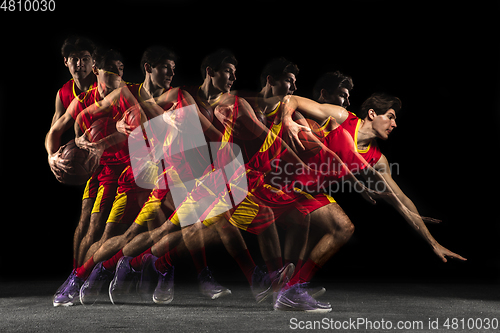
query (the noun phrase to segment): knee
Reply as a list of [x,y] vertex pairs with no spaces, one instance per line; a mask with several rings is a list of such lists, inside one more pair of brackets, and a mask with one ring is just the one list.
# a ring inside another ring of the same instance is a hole
[[353,223],[349,220],[340,225],[340,229],[339,231],[343,236],[344,238],[349,239],[353,234],[355,230]]

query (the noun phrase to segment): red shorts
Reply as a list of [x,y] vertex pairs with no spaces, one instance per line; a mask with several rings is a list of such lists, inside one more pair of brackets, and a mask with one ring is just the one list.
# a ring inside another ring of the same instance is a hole
[[102,169],[97,178],[99,182],[99,186],[94,205],[91,213],[97,213],[103,211],[107,207],[111,207],[114,201],[118,187],[118,180],[124,169],[127,165],[121,164],[117,165],[104,165]]

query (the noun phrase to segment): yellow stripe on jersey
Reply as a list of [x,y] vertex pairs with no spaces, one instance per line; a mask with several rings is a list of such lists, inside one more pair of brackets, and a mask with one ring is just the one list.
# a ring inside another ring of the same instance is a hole
[[230,137],[231,139],[232,132],[232,128],[231,126],[227,126],[222,139],[222,143],[219,149],[220,150],[224,148],[229,141]]
[[273,144],[275,141],[277,137],[277,135],[280,131],[282,126],[282,122],[281,121],[278,125],[274,124],[271,128],[271,129],[264,142],[259,151],[260,152],[264,152],[268,150]]
[[358,120],[355,131],[354,140],[354,146],[356,150],[356,152],[361,153],[367,153],[371,147],[371,141],[367,148],[360,150],[358,148],[358,142],[357,137],[358,139],[358,131],[361,124],[361,119],[358,119]]
[[281,105],[281,102],[279,102],[274,110],[267,114],[266,113],[266,117],[270,117],[276,114],[278,110]]

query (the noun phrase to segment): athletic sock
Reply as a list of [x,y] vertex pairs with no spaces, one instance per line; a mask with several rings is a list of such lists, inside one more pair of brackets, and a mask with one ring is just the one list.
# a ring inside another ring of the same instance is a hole
[[276,257],[278,258],[275,258],[265,261],[268,271],[268,272],[272,278],[273,273],[280,270],[283,266],[282,258],[280,257]]
[[95,265],[93,258],[92,256],[91,258],[76,270],[76,276],[83,280],[86,280],[92,271]]
[[238,264],[248,281],[251,286],[252,284],[252,276],[256,266],[248,250],[249,249],[246,249],[240,253],[234,258]]
[[129,264],[134,270],[139,271],[142,269],[142,258],[147,254],[152,254],[151,249],[151,247],[144,252],[130,260],[129,263]]
[[78,264],[76,259],[74,257],[73,260],[73,270],[76,270],[78,268]]
[[198,274],[200,274],[207,265],[205,248],[204,246],[200,248],[195,250],[191,250],[189,251],[193,260],[196,269]]
[[109,259],[103,262],[103,264],[102,264],[104,268],[110,271],[114,271],[119,260],[124,256],[123,254],[123,250],[120,250],[119,252]]
[[292,278],[287,284],[284,289],[287,289],[296,284],[299,283],[309,282],[317,271],[322,267],[318,265],[315,262],[310,259],[306,261],[306,262],[302,267],[302,268],[295,272],[295,273]]
[[161,257],[156,260],[155,265],[156,270],[161,273],[165,273],[170,267],[172,267],[175,260],[178,257],[176,248],[174,248]]

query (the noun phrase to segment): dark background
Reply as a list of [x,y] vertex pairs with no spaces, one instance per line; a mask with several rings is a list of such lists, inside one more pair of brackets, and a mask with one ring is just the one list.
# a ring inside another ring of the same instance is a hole
[[[222,46],[234,50],[239,62],[234,89],[257,90],[260,70],[272,57],[283,56],[299,64],[298,95],[310,97],[315,80],[326,71],[339,70],[353,77],[354,85],[349,110],[354,112],[372,92],[383,91],[398,96],[404,102],[397,129],[381,147],[390,162],[399,164],[399,173],[394,178],[423,214],[444,220],[440,225],[429,225],[430,231],[441,244],[469,259],[466,263],[457,262],[441,263],[428,246],[392,208],[382,203],[372,207],[355,194],[335,196],[357,228],[351,240],[316,276],[325,279],[352,279],[466,281],[498,281],[500,264],[498,245],[498,183],[497,178],[499,101],[497,31],[490,14],[499,10],[491,1],[485,6],[456,5],[447,7],[424,2],[351,1],[347,2],[291,2],[255,1],[249,2],[137,1],[64,2],[56,0],[56,11],[52,13],[12,13],[0,11],[2,49],[0,79],[0,171],[3,193],[1,226],[0,279],[64,279],[70,272],[73,231],[79,218],[82,188],[59,184],[49,169],[43,144],[54,110],[54,100],[57,90],[71,77],[59,52],[65,38],[73,34],[85,35],[97,43],[119,49],[125,57],[125,81],[143,82],[139,62],[144,49],[153,44],[162,44],[175,50],[180,56],[173,85],[202,84],[198,66],[205,55]],[[218,275],[244,279],[233,259],[220,246],[208,250],[208,261]],[[255,236],[244,234],[253,255],[260,262]],[[194,269],[187,263],[182,274],[193,277]]]

